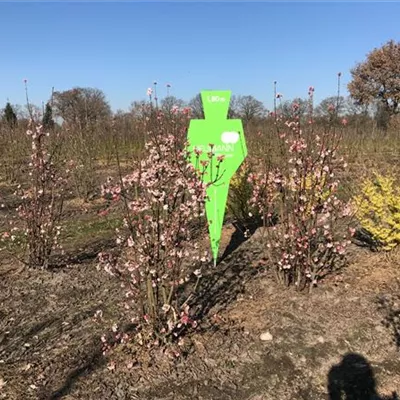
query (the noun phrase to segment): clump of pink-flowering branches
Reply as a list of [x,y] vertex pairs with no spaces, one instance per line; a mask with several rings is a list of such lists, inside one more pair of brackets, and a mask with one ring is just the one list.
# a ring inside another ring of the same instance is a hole
[[307,286],[311,289],[326,273],[344,264],[346,247],[349,242],[350,231],[344,222],[351,212],[347,203],[338,197],[338,190],[340,186],[340,176],[347,165],[338,153],[342,130],[334,128],[315,132],[312,114],[313,87],[309,89],[310,111],[306,120],[299,117],[297,103],[292,105],[293,115],[291,121],[283,121],[281,117],[276,117],[275,122],[281,146],[281,164],[264,168],[260,173],[250,174],[249,179],[253,187],[252,203],[258,207],[266,225],[274,225],[265,229],[266,237],[266,254],[275,271],[278,281],[287,285],[294,284],[299,290]]
[[20,183],[14,194],[18,197],[19,205],[16,210],[17,214],[15,218],[10,217],[9,224],[11,229],[3,233],[2,238],[10,241],[14,244],[25,247],[27,255],[20,259],[29,267],[45,268],[49,266],[50,257],[55,249],[60,248],[59,237],[61,230],[61,222],[65,190],[68,180],[68,170],[62,170],[55,160],[56,148],[53,153],[49,151],[48,140],[49,133],[45,132],[42,125],[37,124],[31,120],[27,134],[31,140],[31,149],[28,167],[28,182]]
[[[133,335],[139,343],[154,344],[163,344],[173,342],[183,330],[197,326],[192,317],[188,305],[202,272],[202,266],[209,261],[209,252],[200,250],[196,236],[196,225],[203,220],[206,186],[199,177],[199,173],[188,161],[189,154],[176,137],[167,133],[160,123],[157,132],[152,132],[145,146],[145,152],[141,160],[136,162],[132,173],[122,177],[115,184],[111,178],[103,188],[103,194],[107,198],[124,205],[124,229],[118,230],[117,243],[121,245],[123,250],[119,259],[105,253],[99,254],[100,262],[109,273],[118,275],[122,280],[125,296],[124,306],[133,324],[137,327]],[[127,334],[122,337],[115,326],[116,336],[128,340]]]

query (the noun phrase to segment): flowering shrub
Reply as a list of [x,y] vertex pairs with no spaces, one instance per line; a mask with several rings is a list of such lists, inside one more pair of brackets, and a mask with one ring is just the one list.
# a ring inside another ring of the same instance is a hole
[[361,225],[371,236],[376,243],[377,247],[387,251],[391,250],[400,243],[400,190],[396,182],[395,176],[384,176],[376,172],[373,179],[368,179],[363,182],[361,189],[361,193],[354,198],[354,202],[357,208],[356,215]]
[[49,264],[50,257],[54,249],[59,248],[58,238],[60,234],[64,194],[68,179],[68,171],[63,172],[56,164],[54,158],[55,152],[50,155],[46,141],[49,134],[44,132],[42,125],[36,125],[31,121],[27,134],[31,139],[31,151],[29,167],[29,185],[25,188],[20,184],[15,192],[21,202],[17,209],[17,219],[11,218],[9,222],[11,230],[3,233],[2,237],[19,245],[26,245],[27,255],[27,260],[23,260],[28,266],[46,268]]
[[178,142],[176,137],[167,134],[160,123],[157,132],[153,132],[150,139],[145,146],[145,153],[140,161],[136,162],[132,173],[121,178],[120,182],[115,185],[111,179],[103,188],[103,193],[106,198],[123,203],[125,211],[124,225],[125,230],[118,231],[117,243],[124,248],[123,254],[118,260],[103,252],[99,256],[101,263],[109,273],[119,275],[123,281],[122,286],[127,294],[124,306],[131,318],[131,322],[137,326],[136,337],[140,343],[154,343],[163,344],[171,342],[180,335],[181,331],[197,325],[191,316],[188,303],[192,293],[187,284],[191,279],[198,280],[202,272],[202,265],[209,261],[209,251],[201,253],[195,237],[196,224],[203,218],[206,186],[202,182],[196,169],[187,162],[189,154]]
[[[296,114],[297,108],[294,103],[293,108],[294,115],[292,120],[284,122],[280,117],[276,118],[277,132],[282,143],[282,154],[283,160],[279,166],[267,168],[262,172],[248,176],[254,187],[251,203],[258,207],[265,223],[269,225],[275,217],[279,223],[266,230],[267,238],[267,255],[279,281],[288,285],[293,284],[300,290],[308,284],[310,290],[326,272],[343,263],[346,246],[348,242],[348,231],[339,233],[339,220],[350,215],[350,207],[338,198],[337,193],[339,182],[337,173],[347,165],[338,157],[337,150],[341,138],[340,131],[334,130],[315,133],[311,114],[306,127],[301,127],[300,118]],[[310,89],[310,103],[314,91]]]

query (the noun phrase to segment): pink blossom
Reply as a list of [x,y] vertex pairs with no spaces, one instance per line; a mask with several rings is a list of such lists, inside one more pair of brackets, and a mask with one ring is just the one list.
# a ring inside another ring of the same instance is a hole
[[[120,201],[128,192],[133,194],[136,188],[140,188],[140,196],[127,198],[128,208],[123,222],[130,234],[124,237],[120,231],[120,244],[124,244],[127,258],[125,262],[107,263],[106,268],[117,273],[127,283],[126,290],[132,303],[127,310],[140,326],[144,321],[148,321],[148,329],[156,329],[159,335],[169,335],[179,324],[187,323],[194,327],[196,323],[190,319],[187,311],[179,318],[180,296],[175,295],[182,285],[188,281],[191,272],[200,277],[202,263],[208,262],[208,257],[199,256],[198,244],[192,237],[191,223],[200,215],[204,215],[205,184],[199,178],[198,171],[187,164],[187,151],[180,147],[176,136],[165,134],[160,124],[160,132],[154,135],[154,140],[147,141],[142,159],[135,164],[135,171],[123,178],[124,192],[119,185],[109,190],[114,196],[118,194]],[[150,307],[150,300],[147,296],[151,290],[160,292],[169,286],[174,293],[168,306],[175,312],[165,314],[166,308],[162,304],[156,307],[157,328],[153,324],[154,309]],[[189,271],[181,265],[183,259],[192,261],[193,270]],[[137,298],[139,292],[144,293],[142,309],[134,304],[139,305]],[[209,160],[203,160],[198,164],[208,166]],[[107,183],[102,191],[105,193],[109,192]],[[161,123],[165,118],[164,114],[159,114]],[[200,155],[198,150],[194,148],[194,153]],[[145,282],[149,279],[150,286]]]

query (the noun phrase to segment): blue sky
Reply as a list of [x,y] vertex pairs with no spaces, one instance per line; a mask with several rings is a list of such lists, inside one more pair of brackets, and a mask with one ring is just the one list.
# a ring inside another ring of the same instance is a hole
[[98,88],[103,90],[113,109],[127,109],[132,101],[146,99],[146,89],[156,80],[160,99],[166,95],[165,83],[172,83],[171,94],[187,100],[203,89],[231,90],[233,94],[252,94],[271,108],[273,100],[273,80],[278,81],[278,90],[287,99],[306,96],[309,85],[315,86],[316,101],[336,93],[337,72],[342,72],[342,93],[346,94],[346,85],[350,78],[350,70],[356,63],[364,60],[367,52],[391,39],[400,40],[399,18],[400,14],[400,3],[388,2],[338,2],[334,3],[314,2],[122,2],[28,2],[0,3],[0,108],[8,99],[14,104],[24,104],[25,93],[23,79],[28,79],[31,102],[39,105],[48,99],[53,86],[58,90],[66,90],[76,86]]

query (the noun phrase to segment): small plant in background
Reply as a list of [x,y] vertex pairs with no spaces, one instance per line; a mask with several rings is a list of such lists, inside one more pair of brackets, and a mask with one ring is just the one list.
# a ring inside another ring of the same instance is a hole
[[141,160],[135,163],[133,173],[121,177],[119,183],[115,184],[110,180],[103,188],[103,194],[108,199],[124,203],[124,230],[119,230],[117,241],[124,250],[118,259],[104,253],[98,255],[107,272],[121,276],[122,286],[126,292],[126,300],[124,306],[130,316],[131,322],[136,326],[135,337],[138,342],[146,345],[172,343],[188,328],[195,327],[197,322],[192,319],[188,303],[196,289],[195,283],[190,289],[187,283],[191,280],[198,281],[202,273],[202,266],[210,261],[209,252],[200,250],[195,235],[197,221],[203,221],[206,185],[198,177],[204,173],[205,165],[199,166],[199,172],[187,162],[189,155],[177,138],[167,133],[163,124],[159,124],[157,130],[149,133],[150,137],[145,146],[145,152]]
[[399,245],[400,241],[400,190],[394,175],[390,174],[385,176],[379,173],[375,172],[373,177],[365,180],[362,185],[359,194],[353,198],[357,209],[356,215],[362,227],[371,237],[375,244],[375,248],[387,251],[389,251]]
[[[264,172],[249,176],[254,188],[251,202],[258,207],[265,223],[269,225],[274,217],[279,224],[265,230],[267,237],[267,256],[275,270],[278,281],[289,285],[294,284],[298,290],[308,285],[310,290],[326,273],[343,264],[346,246],[349,242],[349,232],[340,228],[340,220],[349,216],[351,212],[349,205],[338,198],[337,191],[340,184],[338,175],[347,165],[338,156],[337,149],[341,139],[341,131],[336,129],[326,130],[320,133],[314,132],[311,110],[308,123],[303,127],[297,114],[298,106],[293,104],[293,119],[284,122],[280,117],[276,117],[277,133],[282,142],[281,152],[283,158],[281,165],[265,168]],[[314,89],[310,88],[309,92],[311,108]]]
[[17,215],[9,220],[11,230],[3,233],[3,240],[10,241],[18,246],[25,246],[27,256],[21,259],[27,266],[39,268],[47,268],[53,251],[59,247],[58,238],[60,234],[64,195],[64,191],[67,185],[68,174],[57,165],[55,158],[57,154],[56,149],[51,154],[48,149],[47,140],[48,134],[43,130],[43,126],[31,121],[27,134],[31,139],[31,151],[28,172],[29,179],[27,185],[20,183],[15,193],[18,197]]

